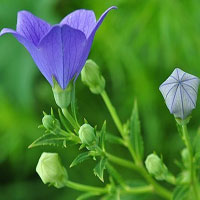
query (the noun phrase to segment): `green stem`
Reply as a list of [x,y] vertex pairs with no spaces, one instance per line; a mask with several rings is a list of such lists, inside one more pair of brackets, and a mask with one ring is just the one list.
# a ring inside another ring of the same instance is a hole
[[144,186],[132,187],[125,187],[127,188],[123,191],[120,191],[121,195],[123,193],[138,194],[149,193],[153,192],[153,187],[150,185],[146,185],[148,186]]
[[90,186],[77,183],[71,181],[67,181],[66,186],[73,189],[80,191],[87,192],[94,192],[99,193],[101,194],[106,193],[108,192],[108,188],[106,187],[103,188],[99,187]]
[[122,137],[126,143],[126,145],[131,154],[132,157],[137,164],[138,162],[138,160],[136,155],[135,152],[130,144],[129,139],[127,142],[127,138],[124,132],[123,126],[118,116],[116,111],[109,98],[105,90],[101,93],[101,95],[102,97],[106,105],[106,106],[108,109],[115,124]]
[[63,107],[62,112],[65,117],[70,123],[76,131],[78,131],[80,127],[71,115],[65,107],[64,109]]
[[121,158],[115,156],[106,152],[105,151],[105,155],[108,159],[109,160],[114,163],[119,165],[130,169],[137,170],[137,166],[135,165],[131,162]]
[[187,126],[188,125],[184,124],[180,126],[182,127],[183,140],[187,149],[188,149],[189,154],[190,158],[190,176],[191,186],[193,189],[195,196],[196,200],[199,200],[198,188],[197,185],[196,176],[196,172],[194,164],[193,155],[193,151],[191,143],[189,137],[188,133]]
[[114,122],[122,137],[124,136],[123,126],[118,116],[116,111],[109,98],[105,90],[101,93],[101,95],[112,117]]

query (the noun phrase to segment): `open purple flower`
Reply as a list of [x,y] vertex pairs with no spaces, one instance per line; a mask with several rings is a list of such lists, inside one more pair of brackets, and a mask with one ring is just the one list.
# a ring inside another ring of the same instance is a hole
[[191,112],[196,106],[197,94],[200,81],[197,77],[187,73],[178,68],[176,68],[165,82],[161,84],[159,88],[165,100],[167,106],[170,111],[170,113],[174,114],[177,118],[185,119]]
[[53,76],[55,78],[62,89],[65,89],[69,82],[74,76],[78,76],[84,65],[90,51],[94,36],[97,30],[103,21],[107,14],[111,9],[115,9],[117,7],[109,7],[101,16],[97,22],[93,11],[81,9],[73,12],[68,15],[58,24],[52,26],[46,22],[27,11],[20,11],[18,14],[16,31],[11,29],[5,28],[0,32],[0,36],[9,33],[13,35],[20,43],[22,43],[29,52],[41,72],[51,85],[53,86]]

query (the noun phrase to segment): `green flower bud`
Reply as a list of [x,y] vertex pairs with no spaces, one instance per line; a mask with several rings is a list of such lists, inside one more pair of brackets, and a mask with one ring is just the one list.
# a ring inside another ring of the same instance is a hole
[[66,170],[62,165],[58,154],[56,153],[49,153],[43,152],[39,160],[36,168],[36,172],[38,173],[44,184],[49,183],[57,188],[65,187],[68,180],[68,175]]
[[83,69],[82,68],[81,76],[82,82],[89,87],[90,91],[95,94],[99,94],[103,92],[105,88],[105,80],[101,74],[99,70],[99,66],[93,61],[91,60],[87,60],[85,65]]
[[147,158],[145,162],[146,167],[148,171],[151,175],[156,176],[154,177],[158,180],[165,180],[167,175],[168,175],[168,170],[167,168],[160,158],[155,154],[150,154]]
[[88,124],[84,124],[80,127],[79,132],[79,137],[83,145],[84,144],[88,146],[92,146],[91,145],[95,144],[96,140],[95,134],[94,132],[94,128]]
[[52,88],[54,96],[55,101],[58,106],[63,109],[63,108],[67,108],[70,105],[71,101],[72,84],[71,81],[65,89],[62,89],[55,79],[53,77],[53,81],[54,85]]
[[54,116],[50,115],[44,115],[44,117],[42,119],[42,123],[44,127],[48,130],[54,131],[58,129],[60,129],[61,126],[60,123]]

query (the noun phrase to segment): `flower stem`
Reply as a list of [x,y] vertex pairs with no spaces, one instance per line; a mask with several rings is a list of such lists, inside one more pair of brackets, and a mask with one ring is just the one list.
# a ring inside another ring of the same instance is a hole
[[65,117],[70,123],[76,131],[78,131],[80,127],[74,119],[66,108],[64,108],[63,107],[62,112]]
[[101,93],[101,95],[109,111],[116,126],[122,137],[123,137],[124,133],[123,128],[123,126],[118,116],[116,111],[109,98],[105,90]]
[[126,146],[129,150],[129,153],[130,151],[132,157],[137,164],[138,162],[138,160],[136,155],[135,152],[130,144],[129,140],[126,136],[124,132],[123,126],[117,114],[116,110],[112,104],[105,90],[101,93],[101,95],[102,97],[106,105],[106,106],[108,109],[115,124],[117,128],[120,133],[126,144]]
[[97,187],[86,185],[81,184],[70,181],[67,181],[66,184],[67,187],[80,191],[89,192],[95,192],[101,194],[106,193],[108,192],[108,188],[107,187],[101,188],[102,187]]
[[188,133],[187,126],[188,125],[184,124],[182,126],[181,124],[183,140],[185,144],[185,145],[188,150],[190,158],[190,176],[191,186],[193,189],[196,200],[199,200],[198,188],[197,185],[196,176],[196,172],[194,164],[193,155],[193,151],[191,143],[189,137]]
[[113,155],[106,152],[105,151],[105,155],[108,159],[109,160],[114,163],[119,165],[130,169],[137,170],[137,166],[131,162],[126,160]]
[[153,192],[153,187],[150,185],[146,185],[148,186],[144,186],[132,187],[126,187],[126,189],[125,190],[120,192],[122,194],[123,193],[138,194],[149,193]]

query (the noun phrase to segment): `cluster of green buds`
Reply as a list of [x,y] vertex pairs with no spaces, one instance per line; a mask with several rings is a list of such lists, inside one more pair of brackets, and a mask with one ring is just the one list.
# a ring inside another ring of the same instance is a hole
[[105,80],[103,76],[102,76],[100,72],[99,67],[95,62],[91,60],[87,60],[85,65],[82,71],[81,72],[81,78],[83,83],[88,86],[91,92],[95,94],[100,94],[104,91],[105,87]]
[[36,169],[36,171],[42,180],[44,184],[50,183],[49,184],[54,186],[57,188],[61,188],[65,186],[68,180],[68,175],[66,170],[61,163],[59,156],[57,153],[49,153],[43,152],[38,162]]

